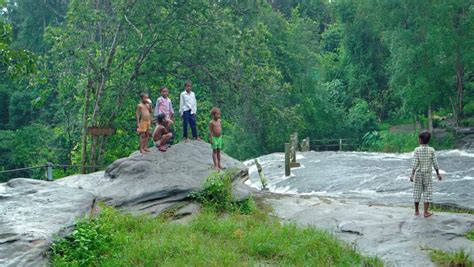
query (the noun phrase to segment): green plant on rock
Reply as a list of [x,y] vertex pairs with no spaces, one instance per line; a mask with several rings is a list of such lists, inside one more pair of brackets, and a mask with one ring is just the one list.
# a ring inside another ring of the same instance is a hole
[[470,240],[474,241],[474,228],[472,229],[466,233],[466,238]]
[[107,220],[104,220],[111,211],[105,210],[101,216],[103,220],[91,219],[84,219],[77,222],[75,226],[75,229],[70,236],[55,241],[51,247],[53,258],[61,258],[63,262],[67,262],[73,265],[86,266],[100,259],[100,256],[107,253],[112,236],[110,229],[107,229]]
[[202,204],[204,208],[223,213],[226,212],[238,212],[248,214],[252,212],[255,208],[255,204],[252,198],[241,201],[235,201],[232,192],[232,178],[235,174],[235,170],[229,170],[222,174],[215,172],[210,175],[206,180],[203,187],[203,190],[199,192],[194,192],[189,195],[190,198]]

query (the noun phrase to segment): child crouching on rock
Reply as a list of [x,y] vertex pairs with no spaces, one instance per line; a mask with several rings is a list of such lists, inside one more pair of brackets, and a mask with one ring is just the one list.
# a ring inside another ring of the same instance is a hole
[[434,167],[439,181],[443,179],[439,172],[438,162],[435,153],[435,151],[432,147],[428,146],[431,136],[430,132],[424,131],[419,134],[419,140],[420,146],[415,149],[414,154],[412,172],[410,179],[411,182],[414,182],[414,193],[415,215],[419,215],[419,203],[423,194],[424,198],[424,218],[429,217],[434,214],[429,212],[429,206],[432,201],[433,188],[432,187],[432,166]]
[[171,131],[170,130],[170,126],[171,120],[167,120],[165,114],[159,114],[157,117],[157,125],[153,133],[153,140],[156,146],[160,151],[164,152],[166,151],[168,147],[168,143],[171,139],[173,135]]
[[221,116],[221,112],[219,108],[215,107],[211,111],[211,120],[209,124],[209,131],[210,133],[209,138],[213,151],[212,157],[213,157],[214,168],[218,171],[222,169],[221,162],[221,156],[220,152],[221,152],[223,146],[222,135]]

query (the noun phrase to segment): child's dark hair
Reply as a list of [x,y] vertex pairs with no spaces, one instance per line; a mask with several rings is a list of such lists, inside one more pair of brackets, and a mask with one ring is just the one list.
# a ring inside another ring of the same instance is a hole
[[157,123],[163,125],[165,120],[165,115],[161,113],[162,114],[158,114],[157,119]]
[[190,80],[186,80],[184,86],[186,87],[188,85],[192,85],[192,82]]
[[143,92],[141,93],[140,94],[140,98],[142,98],[146,96],[147,98],[148,96],[148,94],[144,92]]
[[429,131],[422,131],[419,135],[419,137],[421,144],[428,144],[430,141],[431,135]]
[[165,86],[163,86],[160,88],[160,92],[161,92],[165,89],[169,89]]
[[220,109],[216,107],[213,107],[211,111],[211,117],[214,118],[217,113],[220,113]]

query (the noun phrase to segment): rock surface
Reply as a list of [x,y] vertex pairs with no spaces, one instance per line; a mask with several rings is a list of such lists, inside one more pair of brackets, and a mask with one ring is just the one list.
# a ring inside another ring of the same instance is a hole
[[86,191],[60,185],[55,183],[30,179],[19,178],[0,185],[0,266],[43,266],[44,254],[48,249],[54,236],[66,232],[74,223],[76,219],[89,213],[95,202],[95,196]]
[[[51,182],[19,178],[0,185],[0,266],[40,266],[45,265],[44,253],[48,250],[51,242],[55,235],[66,233],[78,217],[88,214],[97,201],[103,201],[107,204],[135,213],[149,213],[155,216],[170,207],[180,207],[175,215],[183,223],[199,211],[199,206],[189,203],[186,196],[193,191],[200,191],[205,180],[213,171],[210,145],[201,141],[176,144],[164,153],[155,149],[150,153],[143,155],[135,153],[128,157],[116,161],[108,167],[106,171],[83,175],[75,175]],[[242,183],[248,176],[248,168],[240,162],[222,153],[222,162],[224,167],[235,170],[233,183],[235,196],[239,199],[248,197],[252,189]]]
[[[201,190],[203,184],[207,177],[214,171],[212,167],[211,148],[209,144],[201,141],[182,142],[171,147],[165,152],[160,152],[154,147],[150,153],[144,154],[135,153],[128,157],[120,159],[111,164],[104,173],[100,172],[90,175],[78,175],[64,178],[57,181],[58,184],[84,189],[94,194],[107,204],[135,212],[144,212],[152,214],[158,214],[171,206],[184,200],[190,192]],[[233,177],[235,196],[239,198],[244,198],[249,196],[251,188],[241,183],[248,177],[248,168],[240,162],[222,153],[222,160],[223,167],[236,170],[236,175]]]
[[389,266],[434,266],[428,256],[430,248],[434,248],[449,251],[464,249],[474,258],[474,241],[467,240],[464,234],[474,227],[474,215],[445,213],[439,212],[426,219],[421,216],[414,216],[414,209],[399,207],[373,206],[351,203],[344,203],[329,199],[314,197],[305,197],[277,195],[268,193],[264,200],[274,208],[275,215],[282,219],[302,225],[309,225],[335,233],[341,239],[355,245],[363,254],[380,257]]

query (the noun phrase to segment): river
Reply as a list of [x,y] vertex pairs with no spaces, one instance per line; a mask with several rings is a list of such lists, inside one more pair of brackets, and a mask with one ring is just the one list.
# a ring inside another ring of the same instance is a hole
[[[391,153],[345,152],[317,152],[312,151],[298,153],[297,158],[302,167],[293,168],[289,177],[284,177],[284,153],[276,153],[263,156],[258,159],[268,180],[268,187],[271,192],[286,194],[324,196],[338,199],[345,202],[351,202],[382,205],[407,206],[411,205],[413,188],[409,178],[411,171],[411,165],[412,153],[395,154]],[[474,209],[474,150],[447,150],[437,152],[440,169],[444,179],[440,181],[435,180],[433,184],[434,188],[433,201],[436,203]],[[246,183],[252,187],[260,189],[261,185],[253,159],[245,162],[249,169],[250,178]]]

